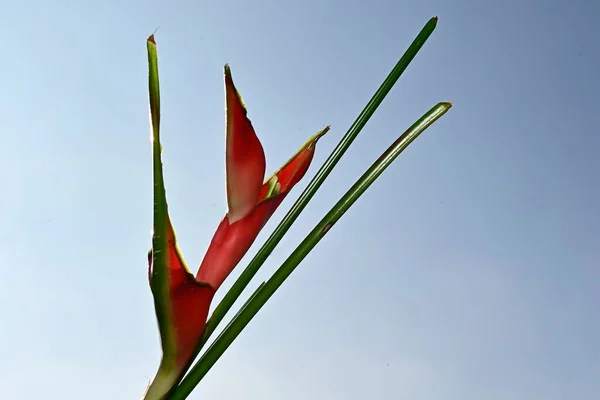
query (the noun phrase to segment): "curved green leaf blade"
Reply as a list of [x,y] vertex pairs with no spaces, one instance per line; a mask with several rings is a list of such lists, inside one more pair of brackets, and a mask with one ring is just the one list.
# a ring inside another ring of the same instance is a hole
[[181,400],[186,398],[230,345],[275,292],[290,275],[304,258],[365,191],[397,157],[400,153],[426,129],[449,110],[453,104],[445,102],[436,105],[418,120],[385,151],[357,181],[315,227],[266,283],[258,289],[217,338],[170,396],[169,400]]

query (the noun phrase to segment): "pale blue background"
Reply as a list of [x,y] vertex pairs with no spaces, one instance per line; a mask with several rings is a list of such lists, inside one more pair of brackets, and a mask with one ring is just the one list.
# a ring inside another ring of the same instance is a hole
[[[326,237],[218,363],[191,398],[216,400],[393,399],[421,400],[538,399],[600,399],[600,189],[600,133],[597,126],[600,59],[598,48],[600,4],[597,0],[427,1],[326,0],[284,1],[3,1],[1,9],[0,114],[1,118],[0,197],[0,388],[4,399],[139,399],[160,358],[156,323],[145,269],[151,229],[151,186],[145,38],[157,27],[162,85],[164,159],[171,212],[186,259],[195,269],[225,209],[223,64],[228,61],[267,153],[269,173],[281,165],[310,135],[330,123],[333,130],[320,143],[309,179],[426,21],[438,14],[439,27],[260,275],[265,280],[346,189],[403,130],[438,101],[452,101],[456,106],[409,148]],[[265,230],[271,230],[306,184],[303,180]]]

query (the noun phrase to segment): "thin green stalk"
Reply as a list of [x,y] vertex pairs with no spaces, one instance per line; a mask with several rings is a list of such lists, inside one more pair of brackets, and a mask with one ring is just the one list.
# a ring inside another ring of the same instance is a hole
[[303,210],[371,117],[386,96],[435,29],[437,22],[437,16],[428,21],[371,99],[344,136],[277,227],[267,240],[218,305],[207,323],[206,329],[199,347],[198,352],[212,334],[248,284]]
[[452,103],[439,103],[418,120],[385,151],[357,181],[315,227],[266,283],[258,290],[217,338],[170,396],[170,400],[181,400],[187,397],[220,357],[263,306],[306,256],[350,207],[412,141],[450,109]]

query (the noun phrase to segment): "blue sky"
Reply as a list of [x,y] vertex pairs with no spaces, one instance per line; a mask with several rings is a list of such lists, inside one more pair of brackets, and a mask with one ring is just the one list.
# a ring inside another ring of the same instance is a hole
[[351,184],[403,130],[438,101],[452,101],[455,107],[407,149],[320,243],[212,370],[191,398],[216,400],[391,399],[430,400],[600,398],[600,215],[598,105],[600,58],[597,45],[600,4],[593,0],[527,1],[402,1],[308,0],[301,2],[231,0],[225,3],[202,1],[39,1],[5,2],[0,18],[2,45],[0,113],[3,121],[0,166],[0,251],[2,275],[0,282],[0,386],[6,399],[139,399],[160,359],[158,335],[146,272],[151,226],[151,177],[145,39],[157,26],[162,91],[164,159],[168,198],[181,249],[191,267],[198,264],[225,210],[223,64],[228,62],[266,152],[269,173],[279,167],[308,137],[329,123],[333,129],[319,144],[312,169],[264,230],[257,245],[277,223],[430,16],[440,16],[438,28],[256,279],[266,279]]

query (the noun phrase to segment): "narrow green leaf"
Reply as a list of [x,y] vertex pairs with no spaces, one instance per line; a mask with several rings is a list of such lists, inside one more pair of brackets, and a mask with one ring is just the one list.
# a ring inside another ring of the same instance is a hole
[[[154,199],[152,245],[152,267],[150,279],[150,285],[152,291],[158,321],[169,321],[172,317],[169,303],[168,238],[168,212],[162,166],[160,136],[160,97],[157,50],[153,34],[147,40],[147,46],[149,69],[149,97],[150,105],[152,154],[153,162],[153,195]],[[159,399],[170,387],[174,382],[170,374],[174,360],[169,359],[168,355],[175,354],[176,350],[175,335],[172,324],[159,323],[159,327],[163,352],[163,357],[158,372],[145,393],[144,400]]]
[[[168,213],[161,157],[160,130],[160,97],[157,48],[152,34],[147,41],[147,45],[149,68],[149,91],[152,131],[153,185],[154,200],[152,245],[153,251],[153,268],[152,291],[160,293],[154,297],[159,320],[162,314],[164,319],[168,319],[169,307],[168,303],[164,302],[169,296],[169,289],[167,263],[168,233],[167,229]],[[160,336],[169,343],[174,349],[175,345],[173,332],[164,326]]]
[[350,207],[412,141],[450,109],[452,103],[439,103],[418,120],[385,151],[358,180],[315,227],[266,283],[259,288],[212,344],[171,395],[169,400],[181,400],[187,397],[220,357],[263,306],[306,256]]
[[434,30],[437,23],[437,16],[429,20],[403,55],[336,147],[310,182],[286,215],[230,289],[216,308],[208,322],[205,333],[198,351],[204,345],[251,280],[309,202],[363,128],[386,96],[405,70]]

